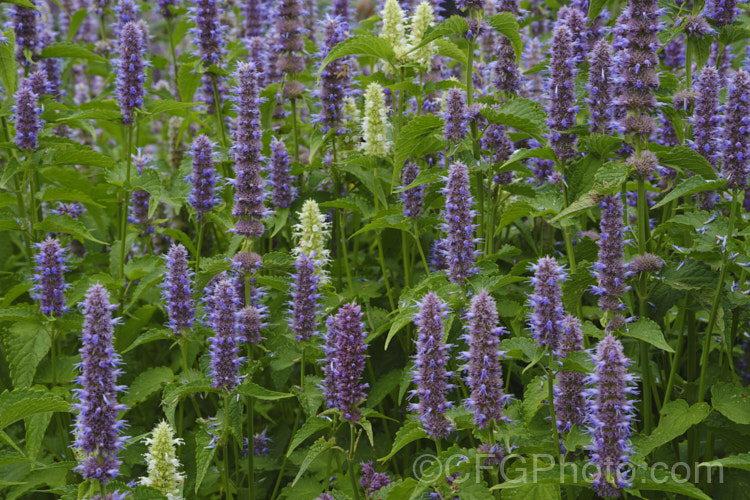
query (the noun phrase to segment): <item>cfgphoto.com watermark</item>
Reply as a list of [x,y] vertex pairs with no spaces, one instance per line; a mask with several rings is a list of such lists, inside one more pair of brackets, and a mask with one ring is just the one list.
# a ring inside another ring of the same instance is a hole
[[558,463],[558,457],[547,454],[520,455],[510,454],[500,459],[493,454],[479,452],[470,458],[463,454],[455,454],[440,459],[432,453],[423,453],[416,458],[413,464],[412,471],[415,478],[425,482],[433,482],[443,477],[451,478],[451,485],[455,486],[462,483],[481,482],[484,478],[484,472],[498,470],[498,483],[510,481],[524,483],[533,483],[543,479],[547,482],[559,473],[560,484],[593,484],[596,477],[607,477],[616,484],[637,486],[646,483],[664,484],[668,482],[681,483],[715,483],[722,484],[724,480],[724,473],[722,464],[676,462],[670,465],[663,462],[658,462],[645,466],[632,464],[620,469],[601,470],[598,465],[592,462],[578,463],[565,461]]

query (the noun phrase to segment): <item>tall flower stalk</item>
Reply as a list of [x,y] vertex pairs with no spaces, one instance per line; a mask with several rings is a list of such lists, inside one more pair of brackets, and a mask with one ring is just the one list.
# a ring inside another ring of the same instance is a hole
[[463,285],[468,277],[476,271],[474,265],[476,258],[476,239],[472,236],[476,225],[472,223],[476,212],[472,209],[473,201],[471,193],[467,166],[460,162],[456,162],[450,166],[443,193],[446,199],[443,229],[447,236],[446,241],[445,256],[448,267],[447,273],[451,282]]

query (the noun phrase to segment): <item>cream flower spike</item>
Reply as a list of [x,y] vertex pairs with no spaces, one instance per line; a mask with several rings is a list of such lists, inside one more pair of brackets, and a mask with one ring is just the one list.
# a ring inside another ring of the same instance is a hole
[[138,481],[141,485],[153,487],[167,496],[168,500],[182,500],[181,486],[185,478],[179,470],[181,465],[176,455],[176,446],[184,443],[182,439],[175,438],[173,429],[166,421],[162,421],[154,428],[151,438],[145,438],[145,444],[149,447],[148,451],[144,456],[146,460],[148,475]]

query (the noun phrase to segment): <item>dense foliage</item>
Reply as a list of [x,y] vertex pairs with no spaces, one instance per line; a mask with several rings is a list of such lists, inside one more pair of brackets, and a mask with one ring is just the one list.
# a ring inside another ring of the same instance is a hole
[[507,0],[410,1],[216,0],[137,2],[133,0],[0,0],[0,203],[0,497],[5,498],[449,499],[746,498],[750,482],[750,237],[750,18],[748,5],[727,0],[573,0],[569,3]]

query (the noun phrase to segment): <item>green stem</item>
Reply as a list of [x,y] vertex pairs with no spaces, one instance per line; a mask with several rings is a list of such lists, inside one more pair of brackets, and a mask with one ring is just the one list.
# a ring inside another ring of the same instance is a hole
[[427,276],[430,277],[430,271],[429,266],[422,247],[418,229],[417,221],[414,219],[414,230],[415,228],[414,236],[419,254]]
[[126,183],[123,192],[123,201],[121,209],[120,231],[121,241],[119,269],[119,279],[124,279],[124,269],[126,254],[127,226],[127,212],[129,200],[129,187],[131,176],[131,163],[133,124],[128,124],[126,127],[126,148],[125,152],[126,160]]
[[206,222],[204,221],[195,221],[198,226],[198,233],[196,247],[196,254],[195,258],[196,262],[196,272],[200,271],[200,265],[202,246],[204,235],[205,226]]
[[685,338],[684,332],[685,318],[688,306],[690,294],[686,293],[685,299],[677,321],[678,343],[675,353],[672,359],[669,376],[665,392],[664,401],[662,406],[666,406],[670,401],[676,375],[681,359],[682,351]]
[[[222,108],[221,101],[219,97],[217,78],[217,74],[211,73],[211,77],[214,100],[214,107],[217,123],[217,129],[223,149],[227,151],[228,147],[225,131]],[[227,175],[228,171],[223,173]]]
[[350,429],[350,439],[349,464],[349,474],[355,500],[359,500],[360,497],[359,493],[358,484],[355,477],[354,467],[355,463],[355,446],[356,442],[355,435],[355,430],[354,425],[350,423],[349,425]]
[[412,280],[410,275],[411,269],[411,259],[409,258],[409,254],[407,242],[407,236],[405,231],[401,231],[402,256],[404,272],[404,276],[406,287],[410,288]]
[[225,491],[225,498],[232,498],[230,493],[229,482],[230,484],[229,475],[229,471],[228,456],[230,444],[229,441],[229,394],[224,394],[224,417],[223,440],[224,446],[222,451],[223,459],[223,468],[222,472],[223,480],[223,484]]
[[173,33],[171,20],[168,17],[166,20],[167,30],[167,34],[169,41],[170,53],[174,76],[174,86],[176,94],[177,100],[181,100],[179,93],[178,80],[178,71],[176,55],[175,47],[172,35]]
[[[391,310],[395,310],[395,304],[390,284],[387,273],[387,269],[385,263],[381,234],[379,229],[376,229],[376,244],[378,248],[379,260],[384,281],[386,288]],[[374,194],[375,212],[377,215],[379,208],[379,191],[378,170],[376,167],[373,171],[374,181]]]
[[299,163],[299,136],[297,119],[296,104],[296,98],[292,98],[290,99],[292,114],[293,137],[294,147],[294,161]]

